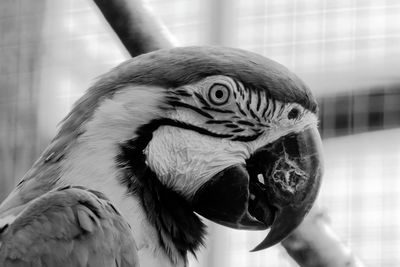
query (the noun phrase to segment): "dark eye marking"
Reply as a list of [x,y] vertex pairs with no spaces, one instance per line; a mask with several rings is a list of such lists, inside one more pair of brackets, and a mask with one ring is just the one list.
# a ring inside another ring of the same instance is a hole
[[291,109],[287,116],[288,116],[288,119],[297,119],[299,117],[300,113],[299,109],[298,108],[295,108]]
[[254,134],[256,135],[244,136],[240,135],[232,138],[231,140],[235,141],[239,141],[248,142],[256,140],[262,133],[261,131],[260,133]]
[[214,119],[214,117],[203,110],[199,108],[188,104],[183,102],[176,101],[172,101],[169,103],[175,106],[178,106],[191,109],[196,112],[210,119]]
[[238,129],[234,129],[230,132],[235,133],[242,132],[245,130],[241,128],[236,128]]
[[231,123],[226,124],[224,126],[228,128],[238,128],[239,126],[235,124]]
[[263,123],[257,123],[257,127],[258,126],[265,128],[271,128],[271,126],[267,124]]
[[281,116],[284,110],[285,110],[283,105],[281,105],[278,112],[278,116]]
[[230,97],[230,90],[226,85],[218,83],[214,83],[209,90],[208,95],[210,102],[215,105],[223,105],[227,103]]
[[248,99],[246,105],[248,110],[252,109],[250,108],[252,101],[252,91],[253,90],[249,89],[246,88],[248,92]]
[[155,119],[146,124],[143,125],[136,130],[137,135],[146,137],[146,139],[141,141],[141,145],[147,146],[148,142],[151,140],[152,134],[157,129],[161,126],[171,126],[194,131],[203,134],[215,137],[224,138],[230,138],[234,136],[230,134],[222,134],[213,132],[201,127],[183,122],[167,118],[162,118],[160,119]]
[[243,120],[238,120],[237,123],[242,125],[253,126],[251,127],[256,126],[251,122]]
[[259,111],[261,104],[261,94],[260,90],[257,90],[257,105],[256,110]]
[[239,126],[233,123],[231,122],[233,121],[227,120],[209,120],[204,123],[209,124],[224,124],[225,127],[230,128],[238,128]]
[[262,129],[256,128],[252,128],[251,130],[255,133],[259,133],[263,131]]
[[166,98],[169,102],[174,101],[180,101],[180,98],[176,96],[168,95]]
[[[237,80],[233,79],[234,82],[236,86],[237,91],[238,91],[241,98],[243,99],[244,95],[244,93],[243,88],[242,88]],[[236,96],[235,97],[236,99]]]
[[227,120],[209,120],[204,123],[209,124],[220,124],[231,123],[231,121]]
[[175,94],[183,96],[188,97],[192,96],[190,93],[185,90],[179,89],[174,91]]
[[273,99],[269,99],[267,102],[267,105],[264,111],[264,113],[263,118],[264,116],[269,117],[273,117],[275,112],[275,101]]
[[272,104],[272,108],[271,108],[270,112],[273,112],[271,113],[273,114],[269,113],[270,114],[273,116],[274,116],[276,107],[276,104],[274,99],[272,99],[271,104]]
[[203,107],[203,109],[216,112],[223,113],[233,114],[234,112],[230,110],[225,109],[221,109],[212,107],[207,106],[209,107]]
[[209,107],[210,106],[208,102],[206,101],[202,95],[196,92],[194,92],[194,94],[197,98],[205,107]]
[[262,115],[260,116],[264,118],[268,109],[269,105],[269,101],[267,100],[265,104],[265,106],[263,112],[261,113]]
[[256,115],[252,109],[249,110],[252,117],[258,121],[260,121],[259,117]]
[[247,116],[247,115],[243,110],[238,102],[236,102],[237,107],[239,111],[243,116]]

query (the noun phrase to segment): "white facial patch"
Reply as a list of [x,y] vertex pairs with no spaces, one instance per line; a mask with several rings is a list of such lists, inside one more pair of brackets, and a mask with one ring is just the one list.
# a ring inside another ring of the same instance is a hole
[[230,141],[226,139],[213,137],[198,133],[192,130],[188,130],[176,127],[166,126],[162,126],[153,133],[153,138],[145,150],[147,158],[147,163],[156,174],[162,183],[168,187],[173,189],[190,199],[201,186],[215,175],[230,166],[238,164],[245,164],[245,160],[250,156],[247,148],[243,143]]
[[[257,113],[257,108],[269,115],[268,119],[262,119],[260,125],[254,115],[250,116],[251,112],[244,105],[245,114],[235,110],[235,105],[224,108],[235,111],[236,120],[231,113],[222,113],[201,108],[202,106],[189,97],[185,98],[185,103],[204,111],[211,115],[211,119],[195,109],[193,110],[187,107],[178,107],[173,111],[166,112],[165,116],[171,119],[201,128],[220,137],[215,137],[193,130],[170,126],[162,126],[153,133],[152,139],[145,150],[147,163],[164,185],[180,193],[190,199],[202,185],[224,169],[237,164],[243,164],[258,149],[274,141],[287,134],[304,130],[308,126],[317,124],[316,115],[306,111],[299,104],[284,104],[278,101],[272,101],[267,105],[265,101],[257,101],[256,97],[265,97],[264,94],[252,94],[253,113]],[[258,129],[260,134],[254,141],[235,141],[235,137],[246,139],[246,137],[255,135],[253,128]],[[289,118],[288,113],[294,108],[298,109],[299,116],[294,119]],[[230,126],[235,125],[244,130],[234,132],[231,127],[224,127],[231,120]],[[185,89],[191,92],[196,88],[188,86]],[[210,121],[222,120],[222,123],[206,123]],[[245,121],[249,124],[240,124],[237,120]],[[271,110],[264,110],[268,106]]]

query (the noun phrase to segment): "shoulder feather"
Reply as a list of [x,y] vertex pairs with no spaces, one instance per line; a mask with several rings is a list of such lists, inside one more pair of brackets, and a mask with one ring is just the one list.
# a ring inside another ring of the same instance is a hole
[[108,266],[138,266],[137,249],[129,225],[111,203],[101,193],[80,187],[67,186],[53,190],[30,202],[26,206],[10,223],[3,226],[0,235],[0,266]]

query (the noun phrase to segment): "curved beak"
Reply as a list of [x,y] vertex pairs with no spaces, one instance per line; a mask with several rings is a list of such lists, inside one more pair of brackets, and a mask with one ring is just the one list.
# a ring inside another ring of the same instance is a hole
[[226,226],[238,229],[260,230],[271,227],[267,237],[251,251],[256,251],[270,247],[281,241],[291,233],[301,222],[311,208],[318,194],[323,170],[322,155],[322,147],[320,135],[315,127],[309,127],[302,132],[289,134],[259,149],[247,160],[246,165],[237,165],[231,166],[215,176],[199,189],[192,200],[194,210],[208,219]]
[[[262,205],[263,202],[275,212],[272,221],[271,229],[266,238],[257,246],[251,251],[255,251],[267,248],[281,241],[295,229],[301,222],[311,208],[317,196],[319,189],[323,170],[321,138],[316,128],[311,127],[302,132],[285,136],[273,143],[258,150],[248,162],[248,169],[251,176],[262,174],[264,178],[265,184],[261,185],[256,181],[253,187],[258,188],[258,190],[254,190],[257,198],[261,199],[254,205]],[[265,214],[258,214],[258,218],[262,219]],[[266,159],[270,161],[266,164],[261,163]],[[268,217],[268,222],[272,219]]]

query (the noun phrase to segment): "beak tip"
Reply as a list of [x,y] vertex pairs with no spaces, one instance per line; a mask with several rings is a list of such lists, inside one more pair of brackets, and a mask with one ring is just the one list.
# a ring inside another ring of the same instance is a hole
[[275,218],[270,230],[264,240],[253,249],[250,251],[253,252],[265,249],[273,246],[285,239],[299,226],[308,212],[308,209],[302,209],[297,211],[292,208],[287,207],[279,210],[275,216]]
[[[287,237],[285,235],[284,237],[278,236],[271,236],[269,233],[266,238],[259,244],[254,248],[251,250],[250,251],[250,252],[254,252],[266,249],[275,245]],[[271,231],[270,232],[271,234]]]
[[[256,246],[256,247],[249,251],[252,252],[256,252],[261,250],[264,248],[259,247],[259,245]],[[268,248],[267,246],[266,248]]]
[[[267,237],[250,252],[253,252],[268,248],[277,244],[289,236],[301,223],[314,203],[319,191],[323,169],[321,142],[319,134],[315,128],[309,128],[302,133],[294,136],[285,137],[281,142],[283,147],[288,149],[283,151],[282,158],[287,159],[286,153],[291,154],[295,164],[291,165],[284,160],[282,164],[276,165],[277,171],[289,173],[295,187],[291,183],[287,183],[286,176],[282,180],[281,176],[276,176],[274,180],[271,180],[276,189],[272,191],[270,195],[275,197],[269,198],[277,209],[277,213],[274,214],[274,219]],[[282,190],[282,185],[286,186],[287,190]],[[301,188],[296,186],[301,184]]]

